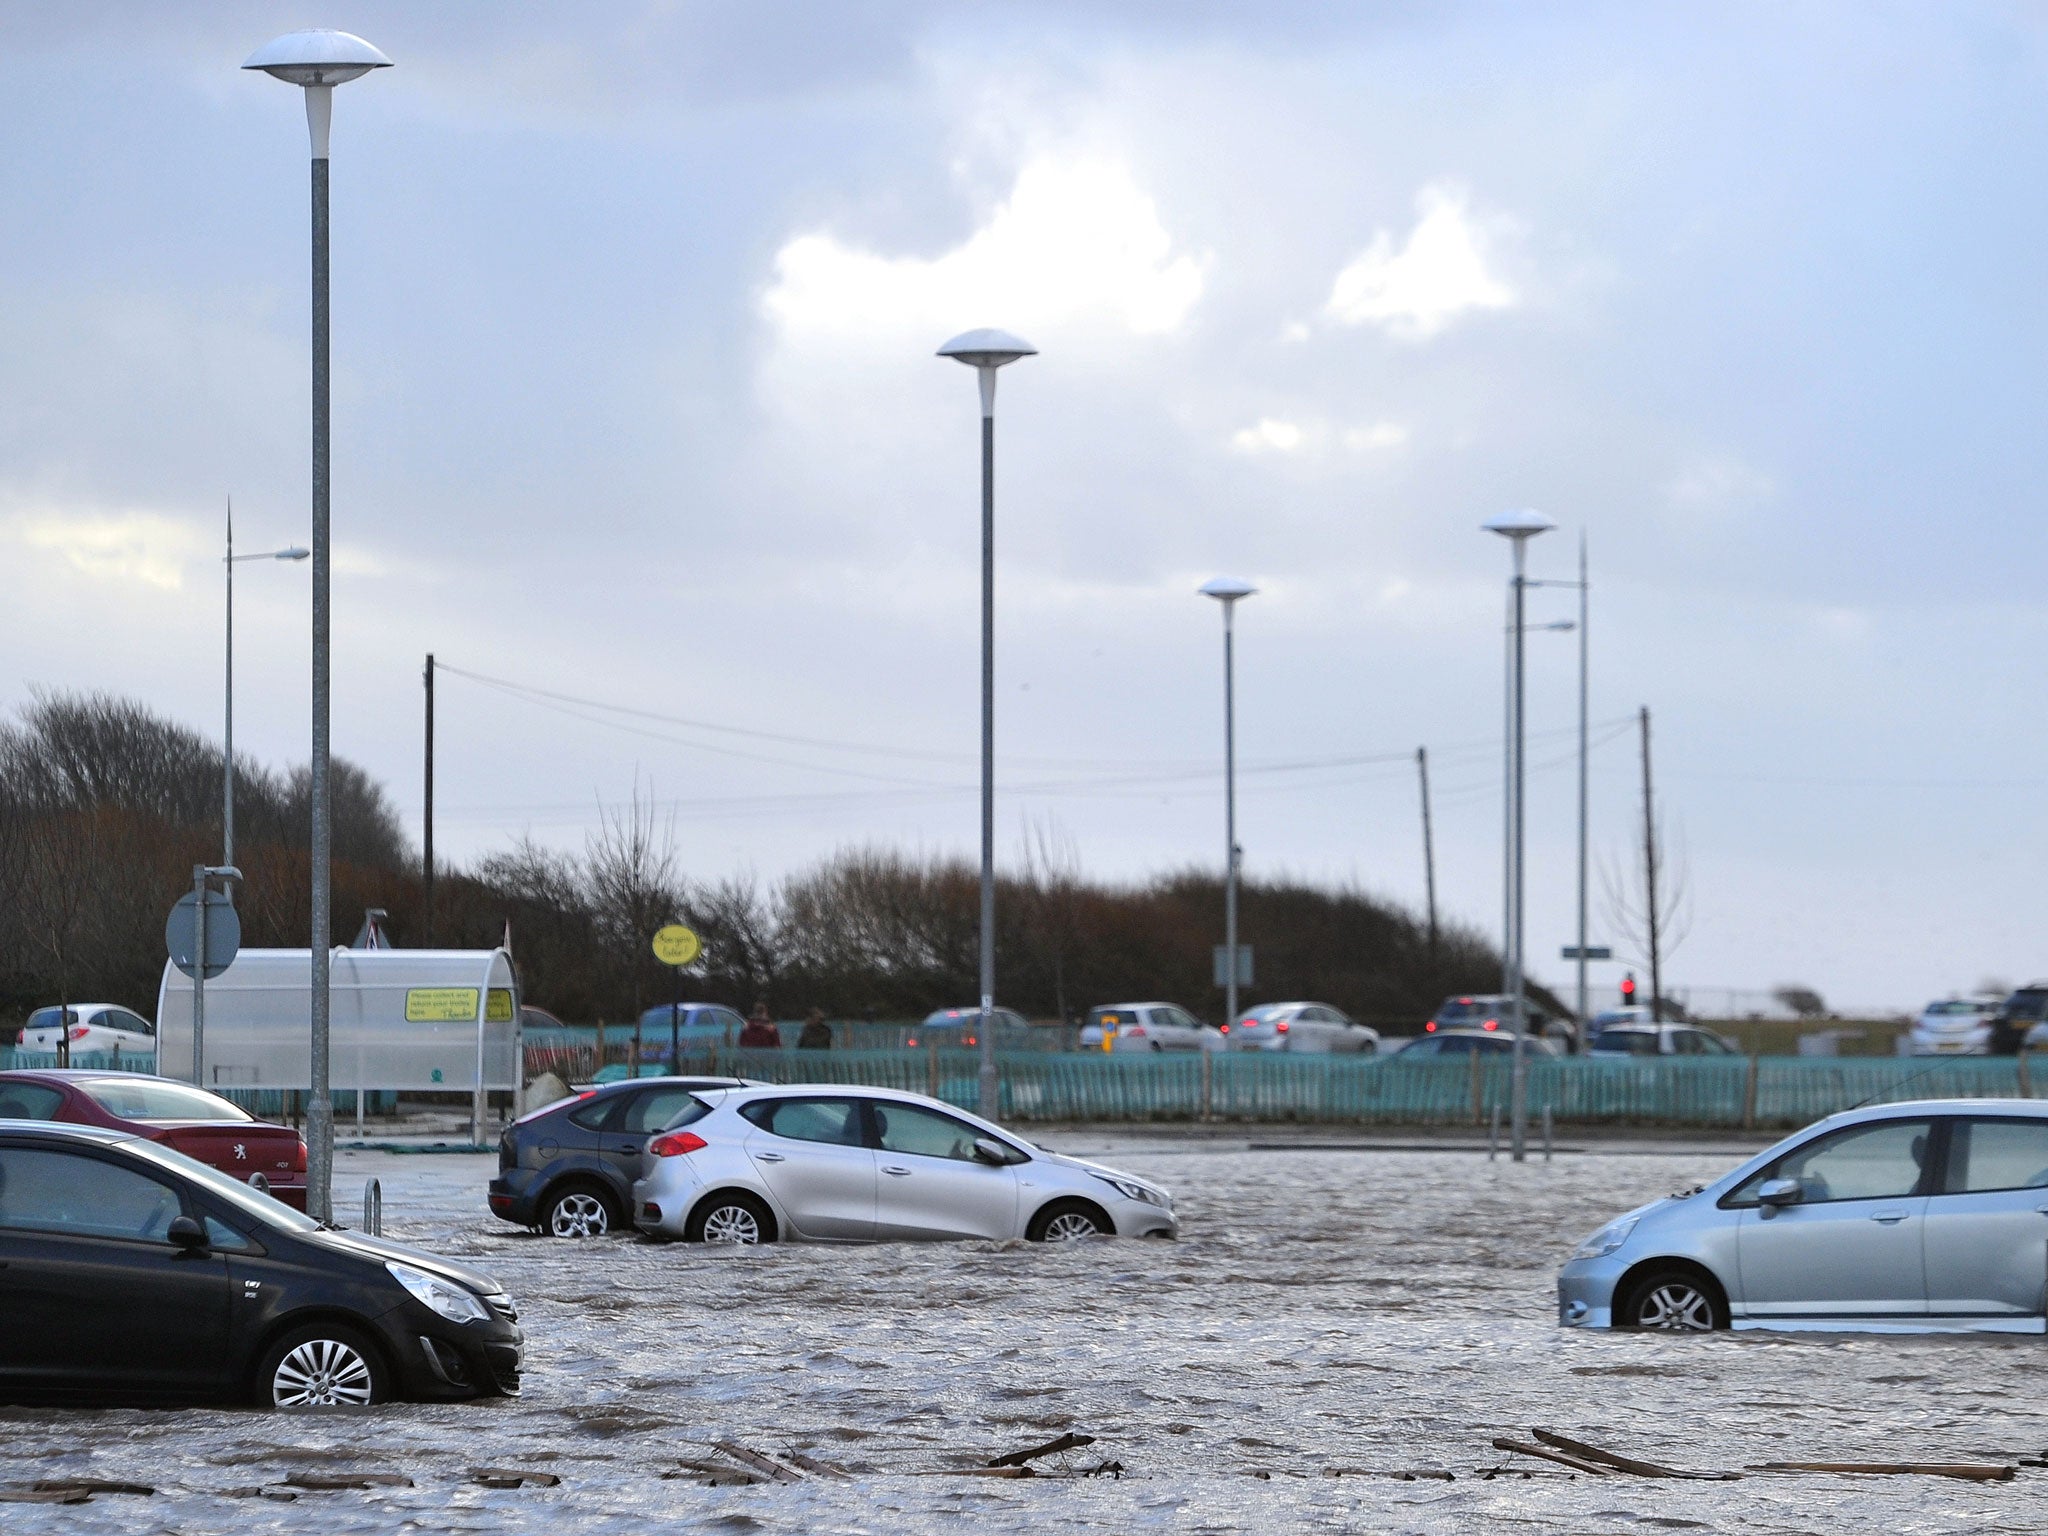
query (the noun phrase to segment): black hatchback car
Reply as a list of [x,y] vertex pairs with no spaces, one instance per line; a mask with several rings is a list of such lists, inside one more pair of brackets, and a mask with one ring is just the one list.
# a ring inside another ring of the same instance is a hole
[[509,1125],[501,1138],[499,1174],[489,1184],[488,1207],[499,1218],[558,1237],[589,1237],[631,1228],[631,1186],[638,1177],[642,1145],[688,1107],[693,1091],[754,1085],[751,1080],[727,1077],[658,1077],[608,1084],[534,1110]]
[[512,1302],[490,1278],[418,1250],[326,1226],[160,1143],[114,1130],[79,1125],[0,1121],[0,1401],[250,1400],[274,1407],[353,1407],[398,1398],[433,1400],[517,1394],[524,1343]]

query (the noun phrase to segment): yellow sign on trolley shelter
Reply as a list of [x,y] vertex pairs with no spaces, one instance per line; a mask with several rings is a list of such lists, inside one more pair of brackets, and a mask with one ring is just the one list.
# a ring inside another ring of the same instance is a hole
[[405,1018],[407,1023],[472,1022],[476,1019],[480,997],[478,988],[445,987],[409,988],[405,995]]
[[681,968],[692,964],[702,953],[702,941],[690,927],[679,924],[670,924],[661,928],[653,937],[652,950],[660,964]]

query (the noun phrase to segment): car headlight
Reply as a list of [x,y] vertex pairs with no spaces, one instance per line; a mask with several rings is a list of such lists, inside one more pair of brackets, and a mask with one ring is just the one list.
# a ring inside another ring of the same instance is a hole
[[1170,1208],[1171,1201],[1164,1193],[1126,1179],[1097,1174],[1097,1178],[1111,1186],[1127,1199],[1162,1207]]
[[1629,1215],[1608,1223],[1579,1245],[1573,1255],[1574,1259],[1588,1259],[1604,1257],[1614,1252],[1624,1245],[1640,1220],[1640,1215]]
[[396,1261],[387,1261],[385,1266],[393,1278],[418,1300],[449,1321],[457,1323],[488,1320],[489,1314],[482,1301],[465,1288],[427,1272]]

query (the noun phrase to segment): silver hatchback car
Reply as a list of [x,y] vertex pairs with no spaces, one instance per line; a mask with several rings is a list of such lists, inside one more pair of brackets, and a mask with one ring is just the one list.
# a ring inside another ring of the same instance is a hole
[[1564,1326],[1703,1330],[1722,1327],[1867,1331],[2048,1331],[2048,1102],[2029,1100],[1941,1100],[1870,1107],[1837,1114],[1795,1134],[1708,1185],[1658,1201],[1617,1218],[1587,1239],[1558,1273],[1559,1320]]
[[1170,1196],[1156,1185],[1105,1167],[1046,1151],[980,1118],[921,1095],[867,1087],[813,1084],[698,1092],[690,1108],[647,1142],[633,1193],[636,1227],[651,1235],[695,1241],[764,1242],[1008,1238],[1064,1240],[1095,1235],[1174,1238],[1179,1231]]

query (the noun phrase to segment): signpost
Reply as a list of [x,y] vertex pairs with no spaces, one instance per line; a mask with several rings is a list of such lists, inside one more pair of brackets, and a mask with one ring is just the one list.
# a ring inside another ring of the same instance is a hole
[[702,954],[702,941],[695,931],[684,925],[672,923],[664,926],[653,936],[652,949],[659,963],[674,968],[675,990],[671,1007],[671,1046],[669,1069],[672,1074],[679,1070],[679,1025],[684,971]]
[[[1240,944],[1236,948],[1237,960],[1235,982],[1239,988],[1248,988],[1254,984],[1253,946]],[[1212,946],[1212,964],[1214,985],[1220,988],[1227,988],[1232,980],[1229,962],[1229,950],[1226,945]]]
[[1612,959],[1612,950],[1610,946],[1586,946],[1582,949],[1578,946],[1569,945],[1562,947],[1561,958],[1567,960],[1607,961]]
[[204,1087],[204,982],[225,972],[239,951],[241,935],[239,917],[226,891],[212,889],[211,881],[240,881],[240,871],[232,866],[193,866],[193,891],[180,897],[167,918],[164,935],[170,960],[180,971],[193,978],[192,1080],[195,1087]]

